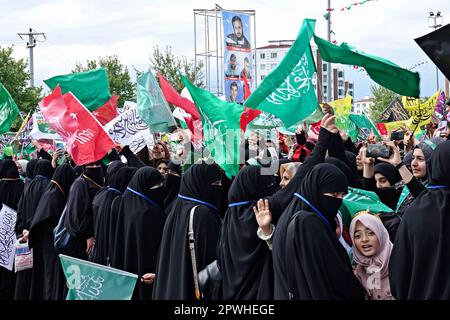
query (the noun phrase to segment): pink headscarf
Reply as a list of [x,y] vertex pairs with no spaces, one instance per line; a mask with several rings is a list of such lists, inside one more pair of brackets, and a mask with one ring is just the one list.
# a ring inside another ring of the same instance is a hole
[[350,227],[350,234],[353,244],[354,242],[354,236],[356,224],[359,221],[367,228],[373,231],[377,237],[380,244],[379,252],[371,257],[366,257],[359,252],[355,245],[353,247],[353,257],[356,263],[366,268],[366,270],[374,270],[374,272],[379,271],[382,278],[388,274],[388,269],[389,261],[393,245],[390,240],[388,231],[387,231],[379,217],[368,214],[362,214],[355,217],[352,221]]

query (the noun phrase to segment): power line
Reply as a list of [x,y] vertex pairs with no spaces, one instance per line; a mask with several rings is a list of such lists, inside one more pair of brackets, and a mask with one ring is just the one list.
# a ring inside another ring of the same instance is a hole
[[[23,40],[22,36],[28,36],[29,38],[28,42],[27,43],[27,48],[31,49],[30,50],[29,56],[30,54],[30,86],[34,88],[34,69],[33,52],[33,48],[37,46],[37,41],[36,37],[42,36],[45,39],[44,42],[46,39],[45,33],[36,32],[36,31],[31,28],[29,28],[29,32],[23,33],[18,33],[19,37]],[[38,41],[41,42],[43,41]]]

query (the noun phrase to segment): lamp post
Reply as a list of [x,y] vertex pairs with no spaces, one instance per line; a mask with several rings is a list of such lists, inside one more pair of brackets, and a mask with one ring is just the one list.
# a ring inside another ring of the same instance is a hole
[[[442,16],[440,11],[437,11],[436,14],[433,12],[429,12],[428,21],[428,27],[432,28],[436,29],[435,30],[443,25],[443,16]],[[438,69],[436,65],[436,78],[437,90],[439,90],[439,89]]]

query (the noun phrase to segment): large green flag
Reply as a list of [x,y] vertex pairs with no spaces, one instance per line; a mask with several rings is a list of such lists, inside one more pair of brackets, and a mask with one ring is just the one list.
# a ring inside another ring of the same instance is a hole
[[262,82],[255,90],[244,104],[248,107],[254,109],[258,109],[273,114],[282,120],[285,126],[289,127],[305,119],[315,111],[318,103],[314,88],[316,80],[316,70],[309,43],[314,33],[315,24],[315,20],[309,19],[305,19],[297,38],[281,62],[270,74],[266,76]]
[[67,295],[66,300],[130,300],[134,290],[138,276],[124,271],[101,265],[83,260],[60,254],[60,259],[69,290]]
[[231,102],[222,101],[211,93],[195,86],[189,82],[187,78],[181,75],[181,79],[191,95],[198,110],[201,115],[204,133],[205,146],[209,151],[214,160],[225,172],[228,177],[236,176],[239,170],[240,150],[240,140],[241,134],[240,125],[240,121],[244,108],[242,105]]
[[314,39],[323,60],[330,62],[364,67],[371,78],[380,85],[389,89],[399,94],[412,97],[420,97],[420,78],[419,74],[402,68],[390,61],[376,56],[365,53],[358,49],[345,43],[337,46],[321,38],[314,35]]
[[93,111],[105,104],[111,97],[107,72],[105,68],[96,69],[84,72],[61,75],[53,77],[44,81],[53,91],[59,83],[60,86],[63,94],[64,94],[70,91],[88,110]]
[[393,210],[381,202],[378,196],[373,192],[349,187],[348,192],[343,199],[343,202],[340,208],[340,212],[342,213],[343,223],[348,226],[349,226],[352,218],[357,214],[362,211],[368,211],[373,214],[384,212],[393,212]]
[[167,132],[169,126],[177,126],[167,102],[164,98],[161,90],[157,84],[156,80],[149,70],[137,79],[137,106],[136,108],[143,121],[147,123],[152,133],[161,132]]
[[16,104],[7,90],[0,82],[0,134],[7,132],[11,127],[14,121],[19,114],[19,110]]

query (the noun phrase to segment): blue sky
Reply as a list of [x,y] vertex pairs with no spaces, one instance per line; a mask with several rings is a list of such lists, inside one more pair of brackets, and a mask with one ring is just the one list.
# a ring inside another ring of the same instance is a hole
[[[326,37],[326,20],[322,17],[326,10],[327,0],[270,0],[234,1],[146,0],[119,1],[115,0],[50,0],[38,1],[26,0],[18,1],[0,0],[0,5],[3,13],[0,22],[0,46],[14,45],[16,58],[29,57],[24,42],[17,36],[17,32],[26,32],[30,26],[37,31],[46,33],[47,41],[39,42],[35,50],[35,83],[43,86],[42,80],[58,74],[69,73],[76,63],[106,55],[117,55],[133,74],[133,67],[142,70],[147,69],[154,45],[171,46],[174,54],[194,59],[194,20],[193,9],[213,9],[216,3],[226,10],[241,9],[256,10],[256,46],[265,46],[268,40],[285,39],[295,39],[304,18],[317,18],[316,33],[322,37]],[[450,8],[448,0],[377,0],[343,11],[337,10],[332,16],[332,29],[338,42],[346,42],[366,52],[386,58],[407,69],[418,63],[428,62],[414,69],[421,74],[421,96],[431,96],[436,90],[435,68],[413,39],[430,32],[427,20],[428,12],[440,10],[444,18],[444,24],[450,23]],[[355,98],[359,99],[370,94],[370,85],[374,84],[366,74],[355,72],[351,67],[343,66],[348,78],[355,82]],[[339,9],[359,0],[332,0],[332,7]],[[444,78],[440,73],[440,87],[443,88]]]

